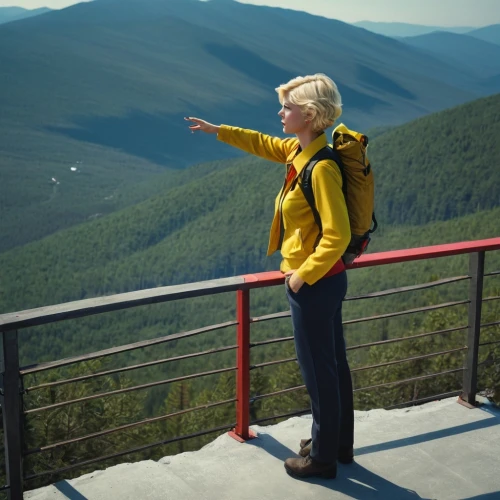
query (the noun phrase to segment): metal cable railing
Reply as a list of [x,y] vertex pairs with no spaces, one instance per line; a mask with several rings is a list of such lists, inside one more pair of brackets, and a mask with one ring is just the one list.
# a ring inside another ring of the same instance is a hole
[[234,321],[229,321],[221,324],[209,326],[190,331],[138,342],[122,346],[115,347],[88,354],[73,357],[51,362],[34,365],[20,369],[20,374],[25,375],[62,367],[77,363],[105,357],[135,350],[154,346],[191,337],[205,333],[220,330],[232,326],[236,326],[238,323]]
[[126,372],[142,368],[154,366],[171,362],[184,360],[211,354],[219,353],[237,349],[237,345],[236,345],[215,349],[211,349],[206,351],[159,360],[105,371],[83,376],[76,377],[38,385],[25,388],[26,393],[36,390],[58,386],[66,384],[80,382],[104,376],[108,376],[114,374]]
[[25,456],[55,449],[66,445],[78,443],[86,440],[104,436],[117,432],[134,428],[144,425],[154,423],[193,412],[218,407],[227,404],[237,402],[236,398],[223,401],[204,405],[179,411],[166,415],[146,419],[133,423],[94,433],[64,441],[59,442],[25,451]]
[[24,411],[24,414],[31,414],[52,409],[58,408],[72,404],[85,402],[97,399],[126,393],[138,390],[145,389],[176,382],[217,374],[226,373],[232,371],[236,371],[236,367],[230,367],[232,368],[227,368],[215,370],[164,380],[116,390],[84,397],[68,401],[61,402],[46,406],[32,409]]
[[[5,402],[3,406],[6,425],[5,430],[9,453],[6,457],[9,467],[9,485],[0,489],[10,489],[12,498],[22,499],[23,482],[60,474],[96,463],[103,462],[181,441],[231,429],[233,434],[242,439],[250,438],[249,425],[307,413],[309,409],[295,410],[249,421],[249,406],[262,400],[305,390],[303,385],[283,389],[265,394],[250,395],[250,374],[254,369],[273,367],[296,361],[295,357],[250,364],[250,349],[293,340],[291,336],[250,343],[250,324],[290,317],[289,310],[252,318],[249,311],[250,289],[283,284],[282,273],[273,272],[245,277],[227,278],[197,284],[179,285],[76,302],[0,316],[0,330],[3,334]],[[150,304],[214,294],[224,292],[237,292],[237,320],[116,347],[84,355],[19,368],[17,329]],[[484,256],[486,251],[500,249],[500,237],[496,239],[362,256],[351,269],[466,253],[470,253],[469,274],[416,285],[406,286],[346,298],[346,302],[378,298],[424,290],[469,280],[469,299],[346,320],[344,326],[432,311],[458,306],[468,306],[468,325],[354,345],[346,348],[351,351],[445,335],[467,330],[467,343],[458,347],[352,368],[353,374],[431,358],[465,353],[465,366],[432,373],[426,373],[394,381],[384,381],[355,389],[355,392],[371,391],[450,375],[463,374],[464,384],[461,390],[454,391],[395,404],[387,408],[395,408],[459,394],[470,403],[476,396],[478,366],[486,366],[497,361],[489,359],[478,363],[478,347],[497,345],[500,340],[478,341],[480,329],[499,326],[500,320],[481,324],[480,318],[481,304],[499,300],[498,296],[482,297],[483,278],[500,275],[500,270],[484,274]],[[236,371],[236,397],[183,409],[164,415],[156,416],[24,450],[19,431],[23,415],[30,415],[71,405],[212,375],[219,375]],[[22,476],[22,458],[54,450],[188,414],[212,409],[236,403],[236,422],[92,458],[55,469]],[[132,386],[63,401],[21,411],[23,395],[45,389],[51,391],[58,387],[154,366],[232,351],[237,352],[237,365]],[[20,392],[15,388],[21,386],[24,378],[42,372],[196,336],[230,327],[237,327],[237,344],[135,364],[33,385]]]

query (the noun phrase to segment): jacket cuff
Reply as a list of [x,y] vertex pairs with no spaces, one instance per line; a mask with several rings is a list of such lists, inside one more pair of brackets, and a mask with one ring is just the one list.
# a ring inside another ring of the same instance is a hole
[[222,124],[219,126],[219,130],[217,136],[217,140],[227,143],[231,132],[232,127]]

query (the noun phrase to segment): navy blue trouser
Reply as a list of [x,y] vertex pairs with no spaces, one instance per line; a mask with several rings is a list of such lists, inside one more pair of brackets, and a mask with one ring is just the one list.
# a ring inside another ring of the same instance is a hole
[[354,430],[353,393],[351,376],[346,355],[346,349],[342,325],[342,302],[345,296],[347,287],[347,277],[345,272],[321,279],[313,285],[304,284],[296,294],[286,285],[287,296],[290,304],[296,352],[302,375],[310,397],[313,421],[311,434],[312,438],[311,457],[321,462],[336,462],[338,447],[353,447]]

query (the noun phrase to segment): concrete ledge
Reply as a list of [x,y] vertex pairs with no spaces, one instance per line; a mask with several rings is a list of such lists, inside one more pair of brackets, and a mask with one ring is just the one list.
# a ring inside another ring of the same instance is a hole
[[287,475],[283,466],[284,459],[295,455],[300,439],[310,435],[311,416],[295,417],[274,426],[253,426],[258,438],[242,444],[224,434],[200,450],[164,458],[158,462],[148,461],[121,465],[25,493],[24,498],[40,500],[107,500],[122,499],[179,500],[190,499],[217,500],[346,499],[476,499],[487,500],[500,499],[500,409],[488,404],[472,410],[458,404],[456,397],[406,409],[356,412],[355,442],[355,464],[340,465],[336,480],[317,479],[297,480]]

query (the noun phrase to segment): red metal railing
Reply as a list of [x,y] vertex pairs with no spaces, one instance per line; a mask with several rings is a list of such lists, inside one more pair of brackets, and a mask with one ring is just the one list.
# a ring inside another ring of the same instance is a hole
[[[210,406],[236,402],[236,422],[230,435],[240,440],[251,439],[250,420],[250,373],[252,369],[295,360],[290,359],[250,366],[250,348],[274,342],[291,341],[289,337],[250,344],[250,331],[252,323],[290,316],[289,312],[271,314],[265,317],[250,318],[250,293],[252,289],[280,285],[285,281],[282,273],[276,271],[145,290],[0,315],[0,329],[3,339],[3,376],[2,409],[3,413],[8,486],[4,487],[12,499],[22,499],[23,481],[55,472],[40,473],[23,478],[23,456],[94,437],[83,436],[71,441],[57,443],[41,449],[26,450],[21,436],[22,420],[27,413],[37,412],[91,398],[103,397],[114,393],[97,394],[89,397],[25,411],[22,406],[23,390],[22,379],[24,375],[167,342],[237,325],[237,345],[200,353],[155,361],[62,381],[27,388],[34,391],[42,387],[66,383],[180,359],[233,349],[237,350],[236,368],[232,367],[122,389],[113,393],[137,390],[184,379],[236,370],[236,398],[211,404]],[[18,329],[150,304],[220,293],[235,290],[237,299],[237,317],[234,321],[168,336],[139,342],[85,355],[23,368],[19,367]],[[361,256],[349,269],[354,269],[463,254],[470,254],[468,275],[440,280],[430,283],[399,288],[346,299],[357,300],[421,289],[469,279],[469,299],[461,301],[347,321],[346,324],[383,318],[468,303],[468,324],[460,327],[417,335],[411,338],[433,335],[439,335],[458,330],[468,330],[467,346],[438,353],[424,355],[419,358],[465,350],[467,354],[464,368],[404,380],[404,382],[460,371],[464,373],[461,399],[469,405],[474,406],[477,387],[479,336],[481,327],[497,325],[500,321],[481,326],[481,311],[485,252],[500,249],[500,238],[393,251]],[[83,464],[89,464],[191,437],[227,429],[227,425],[205,431],[156,443],[71,465],[57,471],[62,472]],[[169,417],[173,414],[154,418],[108,430],[100,431],[99,435]],[[350,346],[349,350],[392,342],[409,340],[403,338],[374,342],[357,346]],[[269,394],[260,395],[254,400],[304,388],[300,386]],[[402,382],[397,381],[360,389],[370,389]],[[367,370],[379,365],[356,368],[356,370]],[[407,360],[393,360],[385,364],[406,362]],[[484,300],[496,300],[500,297],[491,297]],[[283,416],[305,412],[301,410]],[[192,408],[184,411],[195,411],[200,408]],[[277,418],[273,416],[258,422]]]

